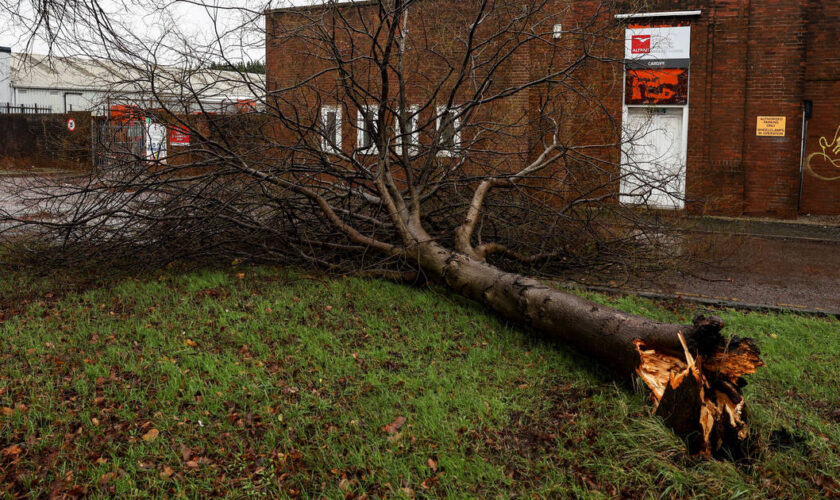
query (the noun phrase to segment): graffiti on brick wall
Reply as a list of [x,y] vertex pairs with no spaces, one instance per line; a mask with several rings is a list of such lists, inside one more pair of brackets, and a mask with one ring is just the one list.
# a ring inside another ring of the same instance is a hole
[[838,127],[831,142],[824,136],[820,138],[818,142],[821,150],[810,154],[807,158],[805,163],[805,167],[809,174],[812,176],[825,181],[833,181],[840,180],[840,125]]

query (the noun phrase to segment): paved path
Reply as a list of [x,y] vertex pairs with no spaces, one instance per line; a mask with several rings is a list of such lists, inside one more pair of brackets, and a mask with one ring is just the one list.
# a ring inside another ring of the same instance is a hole
[[[756,235],[708,233],[695,233],[687,237],[694,244],[714,243],[714,249],[707,262],[692,262],[687,265],[688,274],[670,273],[651,279],[633,279],[620,287],[627,290],[724,302],[734,302],[794,309],[805,309],[839,315],[840,311],[840,240],[813,238],[810,233],[797,237],[782,236],[766,234]],[[590,282],[594,285],[614,285],[614,283]],[[792,228],[796,233],[806,233],[802,228]]]

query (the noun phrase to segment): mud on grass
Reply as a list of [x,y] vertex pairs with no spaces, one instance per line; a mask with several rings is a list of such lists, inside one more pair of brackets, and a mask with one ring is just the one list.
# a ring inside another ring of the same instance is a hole
[[[55,294],[48,277],[34,281],[22,270],[7,273],[2,290],[15,290],[29,301],[0,323],[0,492],[4,495],[174,496],[363,497],[685,497],[815,497],[837,493],[840,470],[837,358],[840,353],[839,322],[806,317],[717,311],[728,322],[727,332],[758,338],[769,366],[754,376],[745,391],[752,407],[753,429],[761,453],[751,465],[695,460],[685,455],[683,445],[652,416],[647,396],[611,379],[604,368],[565,348],[537,340],[463,299],[432,288],[415,289],[380,281],[316,278],[290,270],[233,267],[228,269],[117,280]],[[619,307],[660,319],[688,321],[697,311],[687,306],[667,307],[627,296],[613,300]],[[786,446],[780,428],[796,437],[795,446]]]

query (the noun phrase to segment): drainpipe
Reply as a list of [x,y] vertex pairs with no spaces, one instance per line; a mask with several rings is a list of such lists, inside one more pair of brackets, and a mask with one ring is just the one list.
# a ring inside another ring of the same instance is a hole
[[801,213],[803,187],[804,181],[804,173],[806,157],[806,148],[808,125],[808,120],[812,117],[813,107],[813,102],[810,100],[803,101],[802,126],[801,149],[800,172],[800,178],[797,208],[797,214]]
[[8,47],[0,47],[0,103],[4,103],[13,104],[12,87],[11,60],[11,49]]

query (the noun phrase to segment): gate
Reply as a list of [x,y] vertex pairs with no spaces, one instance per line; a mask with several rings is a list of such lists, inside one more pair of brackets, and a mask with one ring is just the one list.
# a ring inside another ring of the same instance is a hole
[[143,165],[146,151],[144,122],[140,120],[118,121],[106,120],[99,126],[96,139],[94,141],[94,159],[96,168],[136,168]]

